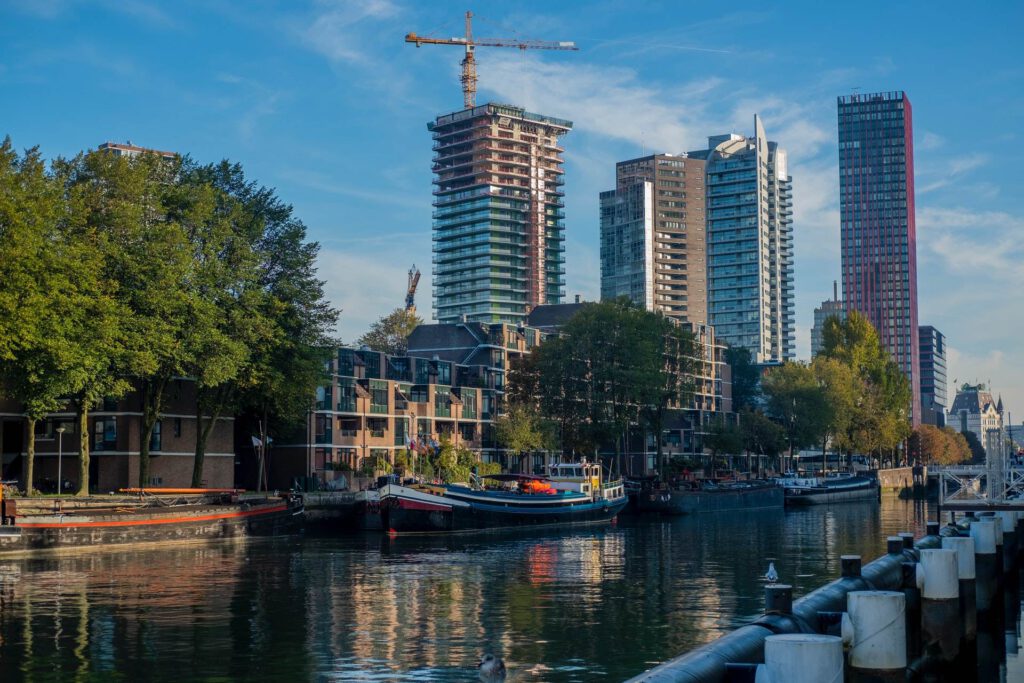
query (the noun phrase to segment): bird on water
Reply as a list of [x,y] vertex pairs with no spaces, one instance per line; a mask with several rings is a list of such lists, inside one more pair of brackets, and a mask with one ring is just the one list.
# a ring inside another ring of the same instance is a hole
[[770,562],[768,570],[764,576],[765,580],[770,584],[774,584],[778,582],[779,576],[774,564],[774,562]]
[[502,681],[506,678],[506,668],[502,659],[495,656],[489,653],[483,656],[478,665],[480,680],[489,682]]

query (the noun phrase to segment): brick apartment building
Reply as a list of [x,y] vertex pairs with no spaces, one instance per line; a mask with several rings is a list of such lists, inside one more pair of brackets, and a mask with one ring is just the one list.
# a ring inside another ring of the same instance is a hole
[[[90,453],[90,487],[93,492],[105,493],[138,485],[142,411],[140,393],[134,392],[119,400],[107,400],[88,415]],[[156,425],[151,441],[150,486],[187,487],[191,485],[196,431],[194,382],[178,378],[170,383],[163,418]],[[62,456],[61,475],[77,491],[80,471],[78,421],[71,407],[66,411],[51,414],[36,423],[35,488],[56,490],[59,451]],[[0,398],[0,448],[3,480],[17,480],[24,487],[26,451],[28,439],[27,422],[18,403],[9,399]],[[232,418],[223,418],[217,422],[209,438],[204,466],[204,484],[209,487],[231,487],[234,481],[235,455]],[[62,425],[65,429],[62,435],[57,431]]]

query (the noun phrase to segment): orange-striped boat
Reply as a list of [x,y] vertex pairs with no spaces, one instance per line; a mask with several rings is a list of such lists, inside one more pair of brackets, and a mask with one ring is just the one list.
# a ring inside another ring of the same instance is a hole
[[215,494],[204,494],[177,504],[165,497],[143,498],[140,504],[105,507],[89,507],[42,513],[18,514],[15,500],[2,500],[2,524],[0,528],[0,556],[26,555],[71,549],[102,549],[115,546],[229,539],[290,534],[300,529],[304,507],[300,498],[291,496],[239,499],[235,493],[222,492]]

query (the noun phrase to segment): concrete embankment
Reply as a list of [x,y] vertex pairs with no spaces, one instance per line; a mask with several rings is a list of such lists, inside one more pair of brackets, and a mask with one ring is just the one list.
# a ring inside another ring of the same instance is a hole
[[[799,664],[788,663],[782,654],[773,663],[771,654],[795,650],[820,650],[823,666],[834,667],[836,648],[851,647],[847,662],[840,656],[838,671],[841,679],[844,666],[852,676],[896,676],[885,680],[915,679],[922,674],[939,671],[955,672],[954,678],[938,678],[934,680],[989,680],[982,672],[1001,656],[997,650],[983,647],[991,633],[1000,634],[1003,624],[1015,624],[1020,615],[1019,570],[1021,516],[1015,512],[1001,512],[993,516],[970,517],[947,527],[929,521],[927,535],[918,541],[909,533],[888,538],[887,554],[861,568],[859,555],[842,557],[842,577],[793,602],[791,586],[767,585],[764,615],[752,623],[631,679],[631,683],[728,683],[757,680],[796,681]],[[878,637],[878,629],[864,624],[904,625],[897,636]],[[870,610],[887,611],[879,617]],[[1008,599],[998,600],[997,592]]]

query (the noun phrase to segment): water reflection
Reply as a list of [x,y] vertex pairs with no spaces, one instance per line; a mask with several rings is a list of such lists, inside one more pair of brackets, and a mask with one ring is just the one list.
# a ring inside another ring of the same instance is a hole
[[658,520],[623,518],[616,527],[561,533],[538,533],[458,538],[389,538],[378,536],[304,539],[133,553],[109,553],[40,561],[0,562],[0,672],[4,681],[151,679],[472,681],[480,654],[490,651],[503,657],[517,680],[571,681],[622,680],[661,660],[711,640],[762,611],[764,573],[770,560],[799,596],[838,575],[840,554],[862,554],[867,561],[884,552],[886,536],[902,531],[923,532],[928,510],[924,504],[886,499],[881,507],[870,504]]

